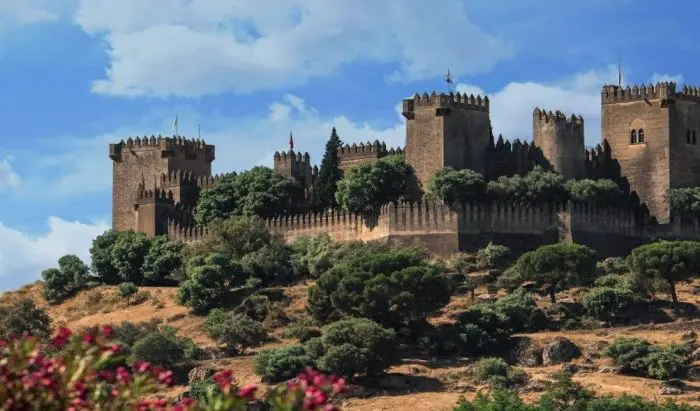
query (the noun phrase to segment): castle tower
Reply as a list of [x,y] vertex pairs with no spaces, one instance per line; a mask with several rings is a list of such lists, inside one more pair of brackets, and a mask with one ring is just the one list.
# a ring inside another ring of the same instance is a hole
[[635,85],[631,87],[604,86],[601,93],[602,115],[602,139],[606,139],[610,147],[612,160],[619,163],[622,176],[629,181],[630,189],[636,193],[660,223],[668,222],[671,214],[668,192],[669,187],[700,186],[700,149],[693,141],[693,133],[700,132],[700,96],[695,87],[686,88],[680,93],[676,93],[676,84],[672,82],[661,82],[654,85]]
[[469,168],[481,173],[485,172],[485,152],[490,140],[489,102],[487,97],[462,94],[437,94],[433,92],[430,96],[425,92],[421,97],[417,94],[411,99],[404,99],[402,114],[407,119],[405,156],[407,163],[413,167],[419,181],[424,187],[433,174],[443,167],[447,166],[457,169]]
[[300,184],[306,193],[312,186],[315,174],[311,165],[311,160],[308,152],[304,153],[294,151],[294,143],[292,134],[290,131],[289,142],[289,150],[286,152],[274,152],[273,168],[276,173],[297,180]]
[[[109,156],[112,160],[113,168],[112,209],[112,228],[117,231],[137,230],[137,213],[135,208],[138,203],[138,193],[143,186],[156,188],[160,188],[163,175],[170,175],[179,170],[187,170],[195,176],[206,176],[211,175],[211,164],[215,158],[215,147],[199,140],[190,140],[180,137],[145,137],[128,140],[115,144],[109,144]],[[176,202],[181,202],[179,189],[172,200]]]
[[363,164],[371,164],[388,154],[387,148],[385,143],[380,143],[377,139],[373,143],[368,141],[366,143],[354,144],[350,145],[346,144],[338,150],[339,168],[344,172]]
[[553,169],[567,179],[577,179],[585,177],[585,167],[586,153],[584,139],[584,122],[581,116],[572,115],[568,118],[562,113],[558,111],[554,113],[536,107],[533,112],[533,142],[540,150]]

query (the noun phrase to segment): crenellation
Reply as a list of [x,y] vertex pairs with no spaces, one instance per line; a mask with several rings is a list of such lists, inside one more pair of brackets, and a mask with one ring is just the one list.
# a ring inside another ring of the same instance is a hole
[[672,82],[659,82],[655,85],[650,84],[647,86],[643,84],[623,87],[614,85],[605,85],[602,90],[601,95],[601,104],[612,104],[616,103],[638,101],[662,99],[672,99],[676,94],[676,83]]
[[430,97],[425,91],[422,96],[416,93],[412,98],[402,100],[402,104],[403,108],[402,113],[407,118],[413,119],[415,110],[427,108],[461,108],[469,110],[485,111],[489,112],[489,100],[487,96],[482,97],[478,94],[476,97],[472,94],[450,93],[449,94],[443,93],[437,94],[434,90]]

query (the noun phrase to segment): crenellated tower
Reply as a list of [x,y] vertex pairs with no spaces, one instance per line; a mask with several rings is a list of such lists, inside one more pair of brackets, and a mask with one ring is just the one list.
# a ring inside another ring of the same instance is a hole
[[[215,148],[201,140],[193,140],[180,137],[144,136],[109,145],[109,156],[113,163],[112,228],[118,231],[135,230],[144,223],[137,221],[139,201],[146,201],[139,197],[141,192],[149,187],[155,190],[162,190],[165,182],[168,186],[169,200],[178,203],[188,203],[196,201],[196,193],[187,190],[186,186],[192,186],[196,177],[211,176],[211,164],[215,158]],[[158,231],[157,227],[145,231]]]
[[485,153],[490,140],[489,99],[485,97],[456,93],[438,94],[434,92],[430,95],[424,93],[421,97],[417,94],[412,98],[403,100],[402,114],[407,119],[405,156],[407,163],[413,167],[420,183],[425,186],[433,174],[443,167],[447,166],[457,169],[469,168],[481,173],[485,172]]
[[553,112],[538,108],[533,110],[533,142],[542,152],[552,169],[568,179],[579,179],[585,176],[585,171],[586,152],[584,140],[584,122],[582,116],[577,116],[573,114],[569,117],[559,111]]

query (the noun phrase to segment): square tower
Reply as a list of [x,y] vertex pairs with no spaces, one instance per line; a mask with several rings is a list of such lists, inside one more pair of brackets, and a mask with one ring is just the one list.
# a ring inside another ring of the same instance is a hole
[[[211,175],[211,164],[215,158],[215,149],[213,145],[207,145],[204,141],[196,140],[190,140],[179,137],[158,137],[153,136],[134,139],[130,138],[119,143],[109,145],[109,156],[112,160],[113,166],[112,211],[112,228],[117,231],[138,230],[135,207],[140,186],[144,185],[148,188],[160,188],[162,178],[180,170],[189,170],[194,176],[206,176]],[[177,198],[173,198],[173,202],[180,202],[179,191],[175,191]]]
[[541,150],[550,167],[567,179],[579,179],[585,177],[585,168],[586,152],[584,140],[584,124],[582,116],[577,116],[573,114],[568,118],[560,111],[553,112],[538,108],[533,110],[533,143]]
[[612,160],[619,163],[622,177],[628,180],[631,191],[636,192],[640,199],[645,204],[661,224],[670,220],[670,206],[668,198],[668,188],[673,186],[672,159],[676,145],[672,122],[675,112],[675,83],[663,82],[655,86],[645,85],[622,88],[618,86],[604,86],[601,95],[602,118],[601,129],[601,139],[609,144]]
[[404,99],[402,114],[407,119],[405,156],[407,164],[412,166],[421,185],[425,187],[430,178],[442,167],[451,167],[457,169],[471,169],[481,173],[485,173],[485,153],[490,140],[489,97],[460,94],[437,94],[433,92],[430,96],[425,92],[422,97],[417,94],[411,99]]

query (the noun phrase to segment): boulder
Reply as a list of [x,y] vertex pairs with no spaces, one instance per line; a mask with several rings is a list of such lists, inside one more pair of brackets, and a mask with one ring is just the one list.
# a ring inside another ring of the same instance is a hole
[[659,393],[661,395],[679,395],[684,393],[685,389],[685,384],[681,380],[675,379],[670,379],[672,380],[663,381],[660,388]]
[[542,363],[546,366],[564,363],[569,361],[581,355],[581,353],[578,347],[569,339],[560,336],[555,338],[547,344],[545,346],[542,352]]
[[601,340],[593,343],[585,347],[584,352],[584,357],[587,359],[597,359],[603,356],[606,349],[609,345],[609,343],[605,341]]
[[700,366],[694,365],[696,366],[691,366],[688,370],[687,375],[687,379],[691,381],[700,381]]
[[203,366],[198,366],[191,369],[188,374],[188,380],[190,384],[197,381],[201,381],[213,375],[214,371],[211,368]]
[[532,367],[541,366],[543,362],[542,354],[543,350],[542,346],[534,342],[529,337],[515,337],[512,347],[509,351],[506,359],[509,363],[527,367]]

